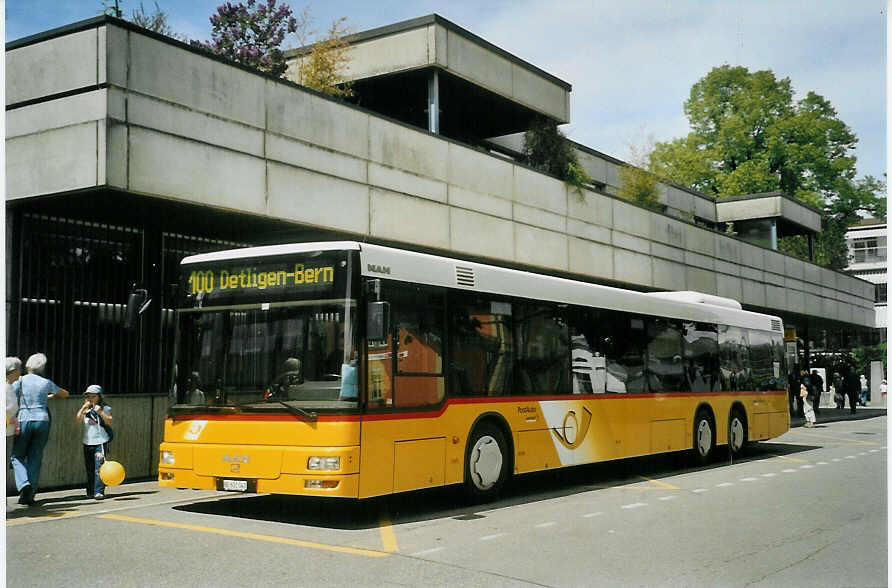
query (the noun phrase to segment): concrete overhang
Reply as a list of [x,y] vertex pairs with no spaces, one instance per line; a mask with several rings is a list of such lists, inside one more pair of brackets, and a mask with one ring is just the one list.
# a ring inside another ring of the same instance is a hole
[[[351,83],[356,95],[351,101],[369,109],[423,128],[428,124],[428,83],[433,71],[438,73],[440,122],[440,134],[475,144],[484,138],[526,131],[535,116],[545,116],[561,124],[569,122],[569,102],[570,84],[511,54],[436,14],[430,15],[355,34],[349,37],[349,62],[343,76]],[[290,69],[288,77],[296,80],[295,69],[306,47],[286,52]]]
[[727,197],[716,199],[717,222],[726,222],[745,223],[749,221],[776,220],[778,237],[813,234],[821,231],[821,211],[814,207],[781,192],[771,192]]

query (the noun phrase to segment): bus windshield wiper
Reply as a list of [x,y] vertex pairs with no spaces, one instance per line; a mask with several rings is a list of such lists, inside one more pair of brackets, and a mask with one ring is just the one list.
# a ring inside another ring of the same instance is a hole
[[295,415],[303,417],[313,422],[317,421],[318,415],[315,411],[310,411],[288,404],[285,400],[272,399],[271,401],[279,404],[286,408],[290,412]]
[[179,415],[193,414],[209,412],[225,412],[223,411],[239,412],[241,409],[234,405],[178,405],[169,406],[168,413],[174,416]]

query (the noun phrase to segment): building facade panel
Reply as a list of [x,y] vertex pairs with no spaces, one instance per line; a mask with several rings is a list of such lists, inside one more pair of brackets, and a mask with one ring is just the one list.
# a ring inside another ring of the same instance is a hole
[[373,186],[407,194],[421,198],[443,203],[447,203],[447,184],[440,181],[434,180],[395,168],[369,162],[368,167],[368,182]]
[[463,208],[483,213],[508,219],[512,218],[512,204],[511,200],[463,188],[455,185],[450,184],[447,186],[448,198],[448,203],[453,207]]
[[159,196],[210,206],[231,207],[257,214],[266,213],[266,165],[263,159],[225,149],[138,127],[131,127],[129,133],[129,156],[127,189],[139,193]]
[[92,187],[98,185],[98,135],[101,127],[98,121],[92,121],[6,140],[6,186],[7,200],[37,196]]
[[571,218],[567,218],[567,234],[573,236],[608,245],[612,243],[612,231],[604,227],[588,223]]
[[[78,32],[8,51],[5,56],[7,72],[27,72],[27,75],[6,76],[6,104],[14,104],[81,89],[105,83],[106,67],[100,69],[100,65],[105,65],[104,42],[100,48],[99,28],[105,27],[99,27]],[[100,52],[103,56],[100,61]]]
[[352,182],[308,170],[269,162],[267,171],[269,189],[268,200],[264,212],[270,216],[308,225],[345,231],[358,235],[369,234],[372,215],[368,185]]
[[[449,173],[448,164],[449,158],[448,145],[442,140],[425,132],[400,125],[375,117],[370,117],[368,127],[370,136],[375,138],[369,142],[369,160],[391,167],[401,169],[439,181],[446,181]],[[350,132],[345,127],[344,132]]]
[[268,131],[265,135],[265,153],[268,160],[275,162],[331,175],[340,178],[363,183],[371,183],[369,178],[370,170],[375,165],[364,159],[331,150]]
[[513,220],[519,223],[530,225],[565,234],[567,233],[567,217],[559,214],[555,214],[544,210],[523,205],[518,203],[513,203]]
[[671,290],[679,291],[687,289],[686,269],[684,264],[666,260],[654,256],[651,261],[653,273],[653,283],[654,287],[662,290]]
[[[300,92],[289,86],[268,80],[265,91],[266,130],[304,141],[313,145],[365,159],[370,159],[369,131],[370,117],[366,113],[320,97],[308,92]],[[373,159],[380,163],[387,163],[381,155]]]
[[451,250],[461,253],[481,256],[492,259],[505,260],[514,260],[515,252],[515,244],[514,223],[509,220],[461,209],[450,207],[450,238]]
[[520,166],[513,166],[513,185],[512,189],[513,199],[517,202],[562,215],[567,215],[567,188],[565,183],[556,179]]
[[515,223],[515,260],[521,264],[545,268],[558,268],[565,271],[569,270],[568,251],[568,238],[567,234]]
[[591,276],[601,279],[610,280],[614,279],[614,269],[613,248],[606,244],[594,242],[584,239],[569,237],[569,271],[575,274]]
[[425,246],[446,249],[450,247],[450,218],[448,206],[441,204],[372,187],[370,194],[370,236],[395,241],[416,243]]
[[637,253],[623,249],[614,248],[614,276],[617,281],[653,287],[653,277],[651,261],[651,257],[646,254]]

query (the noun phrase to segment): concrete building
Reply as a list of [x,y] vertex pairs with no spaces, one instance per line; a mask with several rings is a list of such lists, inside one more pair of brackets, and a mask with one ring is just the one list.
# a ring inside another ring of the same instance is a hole
[[850,262],[848,268],[851,274],[875,285],[876,289],[875,308],[875,326],[878,330],[880,339],[885,341],[887,325],[886,313],[887,303],[887,224],[885,220],[869,218],[860,220],[854,224],[846,234]]
[[[676,185],[661,185],[662,211],[648,210],[616,197],[622,162],[584,146],[575,145],[595,185],[579,194],[560,180],[531,169],[512,157],[510,141],[534,115],[569,121],[571,86],[436,15],[376,30],[356,46],[353,73],[361,105],[334,100],[284,80],[270,78],[120,20],[103,16],[9,43],[6,52],[7,106],[7,350],[23,357],[38,350],[48,353],[52,379],[76,393],[91,383],[103,383],[116,410],[116,450],[133,478],[154,474],[172,352],[177,264],[184,255],[235,246],[322,239],[352,239],[392,245],[641,290],[691,290],[738,299],[746,308],[780,315],[807,347],[817,333],[833,332],[853,340],[874,326],[874,284],[718,231],[721,221],[713,198]],[[44,480],[47,486],[75,483],[83,474],[70,418],[61,418],[51,440]],[[152,303],[135,331],[123,328],[123,307],[134,284],[149,291]],[[783,197],[772,196],[788,219],[799,218]],[[55,410],[74,415],[78,397],[56,405]]]

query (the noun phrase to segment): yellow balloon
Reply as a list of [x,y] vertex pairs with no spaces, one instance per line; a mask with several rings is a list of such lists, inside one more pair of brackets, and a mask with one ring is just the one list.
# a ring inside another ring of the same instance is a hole
[[106,461],[101,467],[99,473],[103,483],[109,486],[117,486],[125,479],[125,471],[123,467],[119,462],[113,461]]

